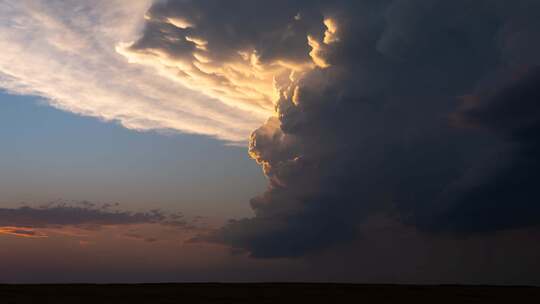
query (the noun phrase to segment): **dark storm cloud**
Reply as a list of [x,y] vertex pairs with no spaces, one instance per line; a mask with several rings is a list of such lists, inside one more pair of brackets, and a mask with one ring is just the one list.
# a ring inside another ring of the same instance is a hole
[[[172,1],[157,4],[151,9],[145,35],[131,47],[138,53],[158,49],[172,57],[185,57],[184,49],[197,47],[171,38],[175,32],[194,32],[205,38],[214,60],[226,60],[244,46],[255,48],[262,62],[271,62],[277,58],[303,63],[311,60],[316,66],[303,72],[300,77],[275,77],[280,97],[276,104],[277,115],[253,133],[249,153],[263,168],[270,182],[267,192],[251,201],[255,217],[232,221],[217,232],[203,239],[228,244],[237,249],[244,249],[256,257],[282,257],[301,256],[361,237],[359,226],[371,217],[382,214],[428,233],[471,234],[540,225],[538,182],[539,141],[536,136],[540,122],[538,92],[540,5],[539,1],[291,1],[263,2],[239,1]],[[162,20],[181,19],[180,28]],[[290,21],[296,16],[302,21],[297,24]]]
[[485,129],[494,132],[510,141],[522,144],[526,144],[535,145],[539,144],[536,136],[540,130],[540,90],[538,89],[540,85],[540,67],[536,66],[514,74],[505,86],[491,93],[487,93],[483,96],[475,95],[467,96],[464,101],[463,108],[455,117],[457,123],[467,127],[467,126]]
[[477,184],[460,199],[439,221],[438,225],[448,226],[460,231],[488,231],[496,229],[517,228],[540,224],[540,192],[537,186],[540,182],[540,67],[535,67],[519,76],[506,86],[487,96],[472,96],[466,103],[466,108],[456,114],[456,121],[467,127],[477,128],[493,133],[507,141],[510,148],[510,159],[508,163],[488,177],[481,183]]
[[146,212],[131,212],[111,209],[111,205],[98,206],[94,204],[85,202],[79,205],[57,204],[52,204],[48,206],[36,207],[4,208],[0,209],[0,226],[9,227],[43,228],[72,226],[87,227],[91,228],[94,227],[120,225],[145,224],[157,224],[170,225],[178,227],[192,227],[178,214],[167,214],[157,210]]

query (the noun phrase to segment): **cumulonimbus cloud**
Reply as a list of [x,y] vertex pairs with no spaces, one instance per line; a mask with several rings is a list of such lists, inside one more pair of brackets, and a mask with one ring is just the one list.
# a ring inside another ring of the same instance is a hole
[[[80,77],[94,86],[84,95],[67,98],[67,93],[84,87],[49,86],[64,79],[29,77],[39,72],[31,67],[42,67],[46,59],[75,50],[95,50],[82,44],[67,43],[37,26],[38,38],[18,37],[25,33],[34,33],[26,28],[17,33],[17,27],[35,22],[49,28],[50,19],[27,17],[32,10],[17,1],[7,6],[13,16],[28,18],[19,25],[16,18],[7,19],[15,30],[2,31],[6,47],[17,45],[10,58],[21,59],[19,52],[41,60],[22,68],[7,60],[0,64],[4,86],[18,92],[31,91],[50,98],[55,105],[79,113],[120,120],[124,125],[137,129],[166,128],[211,135],[230,140],[240,140],[248,129],[259,127],[251,134],[250,155],[261,165],[270,182],[267,192],[251,201],[255,217],[233,221],[211,235],[198,238],[246,250],[256,257],[284,257],[301,256],[361,237],[360,225],[372,217],[380,214],[430,234],[470,235],[540,225],[540,208],[538,202],[538,141],[534,135],[538,129],[537,77],[540,60],[538,1],[524,0],[517,5],[510,1],[332,0],[265,1],[237,0],[173,0],[155,2],[147,12],[141,36],[96,31],[91,37],[105,37],[105,57],[89,55],[70,62],[87,64],[87,69],[60,69],[66,65],[50,65],[70,76],[65,85]],[[48,46],[42,57],[20,47],[28,41]],[[119,12],[142,14],[146,6],[134,11],[127,3],[115,2]],[[103,22],[114,5],[97,2]],[[107,78],[111,73],[121,75],[140,75],[125,79]],[[109,71],[96,77],[85,78],[88,71]],[[62,39],[87,36],[66,32]],[[100,92],[100,98],[90,99],[91,93]],[[173,92],[183,98],[167,99]],[[90,17],[86,22],[101,24]]]
[[[515,72],[530,69],[539,64],[539,43],[529,43],[540,31],[537,16],[529,9],[503,1],[296,1],[290,6],[284,1],[253,5],[243,0],[223,2],[209,0],[159,3],[151,9],[146,35],[126,49],[130,54],[153,65],[173,70],[179,82],[184,82],[204,71],[207,64],[218,70],[223,82],[212,89],[218,90],[235,82],[223,68],[239,59],[238,51],[252,50],[257,59],[245,65],[270,71],[271,67],[287,61],[289,67],[312,65],[280,78],[281,71],[274,76],[276,115],[251,134],[250,154],[263,168],[270,182],[267,192],[251,201],[256,217],[233,221],[212,235],[202,238],[246,250],[256,257],[283,257],[300,256],[359,238],[361,224],[373,216],[383,214],[423,232],[448,235],[487,233],[539,224],[538,194],[533,184],[539,180],[538,176],[526,170],[537,163],[536,140],[526,134],[534,134],[537,122],[534,88],[536,76]],[[464,109],[463,104],[472,94],[485,101],[477,108]],[[455,121],[467,122],[478,127],[467,129]],[[212,44],[224,50],[223,56],[211,49]],[[483,97],[485,86],[491,88],[490,97]],[[498,123],[498,115],[512,117]],[[261,9],[269,14],[255,18]],[[537,8],[535,1],[522,1]],[[182,63],[199,60],[191,66]],[[197,56],[197,49],[208,56]]]

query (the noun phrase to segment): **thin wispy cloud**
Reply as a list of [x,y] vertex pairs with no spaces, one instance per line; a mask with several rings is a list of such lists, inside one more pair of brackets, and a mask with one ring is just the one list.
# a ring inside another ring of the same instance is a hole
[[256,111],[242,107],[242,103],[235,104],[229,100],[222,100],[191,89],[154,69],[131,63],[117,51],[118,46],[133,41],[142,30],[144,16],[152,1],[99,0],[91,1],[22,1],[9,0],[0,2],[0,88],[12,93],[37,95],[43,97],[45,102],[57,108],[78,114],[95,117],[108,121],[116,121],[128,128],[136,130],[165,130],[206,135],[232,142],[245,143],[251,131],[267,117],[266,108]]

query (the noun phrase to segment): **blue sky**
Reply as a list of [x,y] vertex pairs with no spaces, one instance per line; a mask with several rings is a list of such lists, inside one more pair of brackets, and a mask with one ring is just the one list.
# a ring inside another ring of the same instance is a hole
[[223,142],[203,136],[149,132],[138,132],[124,128],[115,123],[102,121],[64,112],[46,105],[38,98],[29,96],[17,96],[1,93],[0,98],[0,139],[2,146],[0,153],[0,201],[3,207],[21,203],[40,204],[57,200],[78,201],[85,200],[103,203],[120,202],[125,209],[147,209],[159,208],[184,212],[188,214],[221,217],[237,217],[251,214],[248,203],[249,199],[264,189],[265,181],[259,166],[248,157],[245,147],[226,146]]

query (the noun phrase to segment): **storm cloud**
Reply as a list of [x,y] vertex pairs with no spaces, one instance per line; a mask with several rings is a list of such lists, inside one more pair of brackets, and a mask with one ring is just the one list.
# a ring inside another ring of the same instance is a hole
[[[170,0],[154,2],[145,14],[145,23],[140,36],[132,35],[120,41],[116,35],[106,37],[108,42],[114,42],[114,63],[120,57],[131,64],[116,71],[145,71],[144,77],[135,81],[139,89],[147,79],[167,84],[164,90],[137,90],[127,95],[130,86],[114,85],[120,97],[138,97],[118,106],[117,98],[96,108],[92,102],[72,104],[59,93],[57,86],[51,87],[0,61],[3,73],[25,81],[30,91],[51,98],[57,106],[79,113],[117,120],[134,129],[170,128],[181,131],[210,135],[230,141],[241,141],[246,130],[265,120],[251,135],[249,153],[261,166],[269,182],[268,191],[250,201],[255,217],[232,221],[211,235],[199,236],[199,240],[222,243],[248,252],[255,257],[298,257],[362,239],[362,225],[375,217],[384,217],[425,234],[444,238],[497,233],[540,225],[540,210],[538,189],[540,105],[538,97],[540,55],[540,3],[534,0],[504,1],[389,0],[333,1]],[[176,87],[192,98],[187,102],[169,102]],[[4,84],[8,89],[19,92],[25,90]],[[48,44],[54,42],[56,53],[59,41],[48,39]],[[147,92],[167,92],[158,97]]]
[[[274,115],[251,135],[250,154],[262,167],[269,180],[269,190],[250,201],[256,216],[233,221],[205,239],[245,250],[255,257],[284,257],[301,256],[361,238],[361,224],[373,217],[383,215],[425,233],[448,237],[487,233],[540,225],[540,210],[537,191],[538,141],[535,135],[538,127],[538,43],[536,38],[540,31],[538,3],[534,1],[321,1],[278,1],[254,4],[250,1],[208,1],[161,1],[151,8],[143,37],[124,52],[148,64],[171,70],[179,82],[201,81],[216,94],[244,91],[243,85],[259,71],[272,72]],[[250,99],[248,93],[241,96],[259,105],[268,105],[272,95],[265,88],[259,98]],[[241,65],[246,76],[237,83],[227,67]]]

